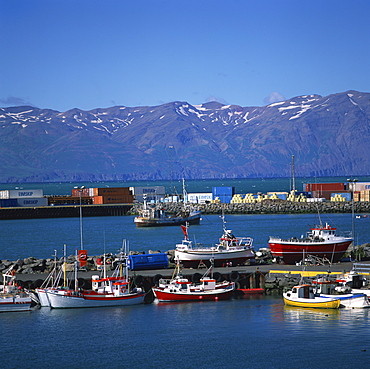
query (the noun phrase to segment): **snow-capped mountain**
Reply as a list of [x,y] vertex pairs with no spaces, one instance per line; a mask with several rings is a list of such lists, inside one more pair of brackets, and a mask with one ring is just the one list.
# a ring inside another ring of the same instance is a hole
[[295,154],[295,172],[297,176],[311,176],[368,175],[370,170],[370,151],[367,146],[370,141],[370,94],[353,91],[323,97],[318,95],[301,96],[262,107],[243,107],[212,102],[199,105],[191,105],[185,102],[174,102],[152,107],[115,107],[85,111],[74,109],[64,112],[25,106],[0,108],[1,145],[0,182],[101,180],[140,179],[175,179],[271,177],[289,177],[291,158]]

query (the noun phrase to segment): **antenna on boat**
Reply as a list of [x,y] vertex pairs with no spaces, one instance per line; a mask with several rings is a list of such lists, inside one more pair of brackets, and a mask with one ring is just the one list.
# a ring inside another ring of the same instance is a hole
[[296,188],[295,187],[295,165],[294,161],[295,157],[296,156],[292,155],[291,170],[292,183],[291,184],[291,189],[295,195]]
[[66,270],[66,244],[64,244],[64,262],[63,266],[64,280],[64,286],[66,289],[67,285]]

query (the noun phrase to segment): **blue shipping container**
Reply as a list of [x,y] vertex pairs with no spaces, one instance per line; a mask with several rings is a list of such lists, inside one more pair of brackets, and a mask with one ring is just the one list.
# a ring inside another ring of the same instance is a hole
[[145,254],[133,255],[129,255],[128,266],[130,270],[142,270],[159,269],[168,268],[168,258],[166,253],[157,253],[155,254]]
[[221,203],[230,203],[232,199],[233,196],[229,195],[218,195],[213,198],[215,201],[216,197],[218,197]]
[[340,196],[345,198],[347,202],[348,201],[351,201],[352,199],[352,194],[350,193],[333,193],[332,192],[331,197],[334,197],[336,195],[340,195]]
[[0,207],[16,207],[18,206],[17,199],[0,199]]
[[212,190],[212,194],[214,197],[219,196],[227,195],[232,196],[235,194],[235,187],[213,187]]

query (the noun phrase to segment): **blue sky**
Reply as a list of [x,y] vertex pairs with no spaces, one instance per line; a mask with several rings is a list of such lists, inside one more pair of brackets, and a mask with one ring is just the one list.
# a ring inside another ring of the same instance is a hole
[[74,108],[86,110],[117,105],[131,106],[158,105],[173,101],[186,101],[192,105],[214,100],[224,103],[245,106],[260,106],[280,100],[308,94],[327,95],[352,89],[365,92],[370,92],[370,0],[316,0],[112,0],[0,0],[0,107],[28,104],[63,111]]

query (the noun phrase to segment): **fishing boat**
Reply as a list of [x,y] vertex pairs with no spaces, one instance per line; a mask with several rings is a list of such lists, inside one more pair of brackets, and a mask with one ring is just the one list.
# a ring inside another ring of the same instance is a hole
[[160,301],[169,301],[173,302],[190,301],[211,301],[226,300],[232,297],[235,287],[234,282],[225,281],[221,282],[217,282],[212,276],[212,262],[210,267],[202,277],[199,284],[193,283],[183,276],[180,269],[180,264],[177,260],[177,265],[174,272],[174,275],[171,280],[160,280],[158,287],[152,288],[155,297]]
[[27,311],[31,310],[32,299],[21,287],[17,285],[16,280],[15,271],[13,266],[12,266],[3,273],[3,285],[0,285],[0,312],[14,312]]
[[226,229],[226,223],[224,218],[222,215],[223,227],[223,232],[218,244],[210,247],[205,247],[201,245],[194,246],[188,235],[188,225],[181,226],[184,234],[184,238],[181,243],[176,245],[175,252],[175,260],[179,260],[184,267],[197,267],[202,264],[209,266],[211,258],[214,262],[214,267],[231,266],[236,266],[244,263],[248,260],[254,258],[253,239],[250,237],[238,237],[234,236],[231,230]]
[[353,242],[353,238],[339,235],[336,234],[336,228],[331,227],[327,222],[324,226],[320,221],[320,225],[311,228],[305,237],[298,238],[294,237],[286,239],[277,237],[270,237],[268,243],[270,249],[273,256],[279,260],[281,260],[286,264],[296,264],[310,257],[317,258],[332,263],[338,262],[343,256],[352,242]]
[[314,288],[314,292],[322,297],[330,297],[335,298],[340,300],[340,306],[346,308],[353,308],[351,309],[360,308],[370,308],[370,301],[365,293],[352,292],[350,288],[344,290],[340,287],[336,281],[328,279],[324,277],[312,281]]
[[193,208],[189,206],[185,206],[187,195],[185,188],[185,183],[183,179],[183,199],[184,203],[182,209],[178,214],[172,215],[167,214],[164,208],[160,205],[148,205],[145,196],[142,209],[139,210],[139,215],[134,218],[134,222],[137,227],[147,227],[170,226],[176,226],[183,225],[187,223],[192,225],[196,225],[200,224],[201,216],[201,211]]
[[318,294],[314,294],[314,286],[307,284],[300,284],[302,285],[295,286],[290,290],[284,293],[283,294],[284,303],[287,305],[292,306],[307,308],[335,309],[339,308],[341,303],[340,299],[331,297],[324,297]]
[[68,288],[66,284],[63,288],[46,288],[45,291],[50,307],[55,309],[68,308],[85,308],[96,307],[119,306],[126,306],[144,303],[145,293],[141,288],[135,288],[131,289],[128,277],[127,264],[127,257],[125,256],[123,263],[117,265],[117,267],[110,278],[106,274],[106,269],[105,267],[103,277],[96,275],[92,275],[92,290],[83,290],[78,288],[77,269],[77,260],[75,264],[75,284],[74,289]]

